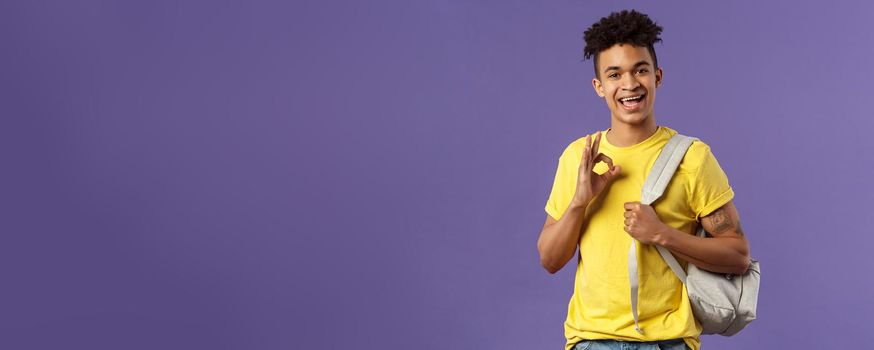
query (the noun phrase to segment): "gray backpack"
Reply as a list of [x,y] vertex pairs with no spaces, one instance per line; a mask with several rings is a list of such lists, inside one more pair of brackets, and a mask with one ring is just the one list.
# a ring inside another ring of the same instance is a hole
[[[672,254],[664,247],[656,246],[659,253],[670,268],[686,286],[695,318],[703,328],[703,334],[719,334],[725,336],[734,335],[755,319],[760,277],[759,261],[752,259],[748,272],[739,276],[711,272],[700,269],[692,264],[688,264],[688,272],[684,271]],[[656,201],[663,193],[688,149],[696,138],[675,134],[659,154],[643,186],[641,204],[649,205]],[[629,255],[629,263],[628,268],[631,286],[631,306],[637,332],[644,334],[638,323],[637,300],[639,283],[638,279],[637,240],[632,240]],[[708,237],[700,223],[697,232],[700,237]]]

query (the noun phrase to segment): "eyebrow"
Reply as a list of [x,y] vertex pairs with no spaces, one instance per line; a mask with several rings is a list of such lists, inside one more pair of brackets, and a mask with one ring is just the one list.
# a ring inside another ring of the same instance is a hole
[[[649,65],[648,61],[642,60],[633,65],[633,68],[636,68],[643,65]],[[609,66],[603,71],[606,72],[612,70],[618,70],[622,67],[616,66]]]

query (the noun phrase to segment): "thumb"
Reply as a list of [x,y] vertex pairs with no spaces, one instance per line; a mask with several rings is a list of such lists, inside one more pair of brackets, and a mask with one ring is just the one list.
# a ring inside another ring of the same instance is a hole
[[615,166],[604,173],[605,179],[607,182],[611,181],[620,174],[621,170],[621,166],[617,165]]

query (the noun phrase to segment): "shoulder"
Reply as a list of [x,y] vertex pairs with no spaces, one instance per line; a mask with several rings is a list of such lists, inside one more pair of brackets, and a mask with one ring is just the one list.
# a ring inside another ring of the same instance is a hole
[[691,145],[687,152],[686,157],[694,163],[700,165],[703,161],[712,156],[711,147],[705,142],[699,139],[694,141]]
[[680,171],[692,173],[697,172],[700,167],[713,157],[713,154],[710,146],[704,141],[700,139],[696,139],[690,146],[685,155],[680,165]]

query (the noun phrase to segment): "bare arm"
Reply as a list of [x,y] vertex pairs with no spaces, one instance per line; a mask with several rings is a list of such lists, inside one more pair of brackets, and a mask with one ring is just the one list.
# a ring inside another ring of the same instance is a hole
[[[586,222],[585,214],[588,204],[604,190],[621,171],[620,165],[614,166],[611,158],[599,152],[599,144],[602,137],[600,131],[595,137],[593,142],[591,135],[587,136],[586,143],[578,169],[578,178],[573,198],[560,219],[556,220],[548,215],[540,234],[537,244],[541,265],[550,273],[557,273],[573,256],[580,239],[581,232]],[[604,161],[608,166],[608,171],[599,175],[593,171],[594,164],[600,161]]]
[[654,243],[666,247],[676,256],[705,270],[722,273],[744,274],[750,265],[749,244],[740,225],[739,214],[732,201],[706,216],[701,218],[701,223],[706,231],[711,234],[714,238],[701,238],[666,226],[658,235]]
[[557,272],[566,265],[569,260],[574,256],[581,234],[583,226],[587,220],[584,218],[585,210],[587,205],[579,203],[572,203],[568,208],[561,218],[557,221],[548,214],[537,243],[538,251],[539,251],[541,264],[549,273],[553,274]]

